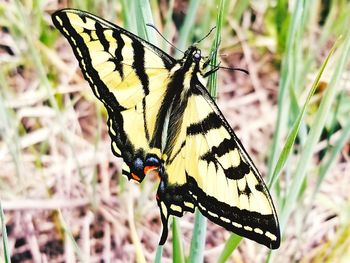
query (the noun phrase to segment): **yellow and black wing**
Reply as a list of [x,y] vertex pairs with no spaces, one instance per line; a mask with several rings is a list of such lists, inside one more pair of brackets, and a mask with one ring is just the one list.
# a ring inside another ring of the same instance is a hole
[[[85,78],[88,82],[97,98],[103,103],[108,112],[108,123],[109,133],[112,140],[112,150],[115,155],[124,158],[123,172],[128,178],[141,182],[145,175],[146,155],[153,151],[158,153],[160,147],[150,147],[150,142],[154,136],[157,115],[161,104],[160,98],[164,97],[169,77],[169,72],[175,63],[174,59],[153,45],[131,33],[103,19],[83,11],[72,9],[64,9],[56,12],[52,15],[53,23],[69,41]],[[155,164],[149,158],[148,167],[152,168]]]
[[[202,214],[217,224],[240,235],[256,241],[272,249],[278,248],[280,244],[280,233],[277,215],[268,190],[255,166],[232,129],[207,91],[198,81],[188,92],[181,126],[178,130],[179,134],[175,143],[171,147],[171,153],[165,164],[165,171],[167,175],[167,184],[162,186],[158,190],[158,196],[162,197],[158,202],[161,209],[163,224],[169,214],[181,216],[185,210],[193,212],[194,207],[198,207]],[[166,198],[170,194],[172,198]]]
[[[185,158],[185,168],[187,175],[187,182],[190,194],[199,210],[212,221],[240,235],[247,237],[274,249],[279,247],[280,241],[280,234],[277,216],[269,193],[259,173],[240,142],[213,100],[203,86],[197,85],[188,101],[187,107],[188,113],[185,118],[187,123],[186,128],[187,136],[183,154]],[[190,160],[189,156],[198,156]]]

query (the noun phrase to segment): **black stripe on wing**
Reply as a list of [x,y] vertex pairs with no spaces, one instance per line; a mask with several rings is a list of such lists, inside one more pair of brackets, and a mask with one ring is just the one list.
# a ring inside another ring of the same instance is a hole
[[121,36],[117,31],[113,31],[112,35],[116,40],[116,41],[118,44],[117,48],[116,48],[113,60],[116,66],[115,65],[115,70],[119,73],[122,80],[124,79],[124,74],[122,62],[123,61],[122,50],[125,45],[125,43]]
[[[200,134],[206,135],[211,129],[217,129],[221,127],[225,127],[223,120],[218,114],[213,111],[207,115],[204,119],[196,123],[189,125],[187,129],[187,136],[192,136]],[[238,148],[236,141],[233,136],[229,139],[225,138],[218,146],[214,146],[206,153],[199,157],[201,158],[199,159],[214,163],[215,167],[221,166],[218,158]],[[240,159],[238,166],[232,166],[228,168],[222,168],[227,178],[232,179],[241,179],[250,172],[250,167],[247,163]],[[221,140],[223,138],[217,138],[217,140]]]
[[250,166],[246,163],[240,157],[239,164],[238,166],[231,166],[228,168],[224,168],[222,167],[218,158],[236,149],[238,150],[237,145],[234,139],[231,136],[230,140],[225,138],[219,145],[220,146],[214,146],[206,153],[199,158],[202,160],[204,160],[208,162],[208,163],[213,162],[216,168],[218,167],[216,166],[221,166],[227,178],[236,180],[244,178],[250,171]]
[[[124,79],[124,75],[122,61],[123,61],[122,50],[125,45],[124,41],[121,36],[119,32],[113,29],[112,36],[116,39],[117,47],[114,53],[114,54],[110,54],[110,53],[109,48],[110,48],[110,44],[106,37],[104,33],[106,29],[102,27],[100,23],[96,22],[95,25],[96,30],[95,31],[98,38],[106,53],[108,53],[112,56],[107,60],[113,62],[115,65],[115,69],[119,74],[122,80]],[[89,34],[91,38],[92,38],[91,30]],[[83,31],[86,31],[85,27]]]
[[[145,66],[145,53],[144,46],[138,41],[134,39],[132,41],[133,52],[134,51],[132,68],[134,69],[141,82],[143,88],[144,94],[146,97],[149,93],[149,79],[147,73],[146,75]],[[151,140],[150,139],[148,127],[147,128],[146,113],[147,109],[146,108],[146,101],[145,97],[144,97],[142,101],[144,125],[145,133],[147,141]]]
[[222,126],[226,128],[226,130],[230,133],[231,137],[234,141],[234,142],[237,146],[238,149],[243,156],[243,160],[253,171],[259,181],[263,184],[265,184],[264,183],[258,171],[250,157],[247,153],[242,144],[234,132],[230,125],[224,117],[222,113],[211,96],[208,91],[204,86],[199,83],[193,88],[192,93],[196,95],[202,95],[206,100],[216,114],[218,119],[222,120],[221,121]]
[[74,13],[80,16],[83,21],[86,22],[86,18],[89,18],[98,22],[105,26],[113,29],[120,34],[124,34],[130,38],[134,40],[138,41],[144,45],[148,49],[162,59],[165,68],[169,70],[173,67],[176,62],[176,60],[172,57],[156,46],[152,44],[132,33],[102,18],[96,16],[90,13],[75,9],[67,8],[59,10],[52,14],[53,19],[56,27],[58,28],[62,27],[57,22],[55,23],[55,16],[61,17],[65,13]]
[[190,135],[195,135],[205,133],[207,133],[209,130],[218,128],[222,126],[222,121],[219,117],[215,112],[211,112],[211,113],[207,115],[207,117],[200,121],[196,123],[191,124],[187,129],[187,134]]
[[[114,112],[125,110],[125,108],[120,105],[114,95],[110,92],[108,88],[99,76],[97,70],[93,67],[91,58],[89,54],[89,51],[83,39],[76,31],[72,26],[66,13],[64,12],[58,12],[60,13],[55,13],[52,17],[54,24],[66,38],[69,42],[78,61],[83,73],[84,77],[90,85],[96,97],[102,101],[106,107],[108,109]],[[60,24],[56,17],[57,16],[62,20],[63,26]]]

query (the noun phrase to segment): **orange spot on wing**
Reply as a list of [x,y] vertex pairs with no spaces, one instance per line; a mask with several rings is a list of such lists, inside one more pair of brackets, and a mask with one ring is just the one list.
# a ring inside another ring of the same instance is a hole
[[145,166],[144,169],[144,174],[146,175],[150,170],[154,170],[158,168],[157,166]]
[[141,180],[139,176],[138,177],[135,173],[131,173],[132,178],[137,181],[140,182],[140,180]]

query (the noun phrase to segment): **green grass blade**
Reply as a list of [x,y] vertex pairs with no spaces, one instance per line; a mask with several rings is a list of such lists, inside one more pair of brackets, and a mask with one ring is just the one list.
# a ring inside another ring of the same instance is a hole
[[188,262],[203,262],[204,254],[205,243],[206,233],[207,219],[200,213],[198,209],[196,209],[195,214],[195,218],[193,234],[191,242],[190,253]]
[[281,229],[284,229],[290,214],[295,205],[299,193],[306,175],[307,168],[313,153],[315,146],[319,139],[323,128],[325,127],[327,117],[337,92],[337,88],[340,77],[344,69],[349,56],[350,46],[350,34],[348,33],[341,50],[342,52],[331,80],[329,86],[324,95],[316,115],[305,144],[305,148],[303,149],[293,177],[287,196],[280,218]]
[[182,236],[180,230],[179,226],[178,228],[177,218],[173,217],[172,224],[173,242],[173,262],[175,262],[184,263],[185,261],[182,243]]
[[334,52],[337,45],[337,42],[332,48],[321,67],[320,71],[318,73],[314,82],[301,111],[300,111],[298,116],[293,126],[293,127],[288,136],[285,144],[282,150],[274,170],[273,175],[269,179],[268,183],[270,189],[276,181],[280,172],[282,169],[289,155],[296,138],[297,137],[302,120],[305,114],[306,109],[313,95],[317,88],[322,75],[328,63],[330,58]]
[[[187,46],[187,42],[189,38],[190,34],[193,30],[193,25],[194,27],[196,15],[200,1],[198,0],[191,0],[188,7],[186,17],[179,34],[179,40],[177,43],[177,48],[183,51],[185,50]],[[180,51],[176,51],[176,56],[178,56]]]
[[10,251],[8,243],[7,231],[6,229],[5,218],[1,202],[0,200],[0,211],[1,227],[2,239],[3,243],[4,259],[6,263],[11,262],[10,255]]
[[161,263],[162,261],[163,246],[157,246],[155,259],[154,262],[155,263]]
[[319,177],[317,182],[317,186],[315,189],[315,193],[317,192],[319,188],[327,173],[336,159],[336,158],[345,145],[350,139],[350,119],[348,119],[342,130],[341,134],[339,138],[335,144],[327,160],[320,168],[320,172]]
[[[215,52],[215,53],[211,62],[211,69],[212,69],[218,64],[217,57],[217,52],[220,44],[221,38],[221,29],[222,29],[224,13],[226,5],[226,0],[221,0],[219,5],[217,18],[216,25],[216,32],[214,41],[212,47],[211,52]],[[217,73],[215,73],[210,75],[208,82],[208,87],[210,94],[213,98],[216,98],[217,94]]]
[[228,240],[227,241],[224,248],[219,257],[218,262],[219,263],[225,263],[229,258],[232,253],[237,247],[243,238],[242,237],[235,234],[232,234]]
[[288,115],[290,104],[288,97],[288,90],[292,82],[292,78],[294,73],[294,68],[292,67],[296,64],[295,59],[295,43],[298,43],[298,29],[302,27],[301,23],[304,7],[304,1],[297,1],[293,12],[292,21],[289,29],[286,43],[287,43],[285,54],[282,59],[281,71],[281,75],[278,90],[279,91],[278,98],[278,107],[276,125],[273,138],[271,154],[270,154],[268,166],[268,180],[272,176],[273,172],[273,168],[276,164],[278,155],[280,142],[282,137],[283,131],[287,125]]
[[[121,7],[122,12],[121,13],[123,18],[124,26],[125,28],[130,30],[132,31],[136,28],[135,21],[134,17],[133,17],[129,15],[131,11],[129,11],[135,9],[129,5],[132,5],[127,3],[129,2],[126,0],[120,0],[121,4],[122,8]],[[130,2],[133,3],[135,2]]]
[[72,233],[68,227],[66,223],[60,210],[58,210],[58,215],[61,227],[64,234],[68,237],[71,242],[71,243],[73,246],[74,251],[78,258],[80,262],[86,262],[85,258],[86,258],[83,253],[80,249],[73,236]]
[[[165,18],[163,31],[163,35],[165,38],[166,39],[170,41],[171,37],[171,29],[172,19],[174,4],[174,0],[170,0],[168,4],[169,6],[169,8],[166,14]],[[164,50],[169,50],[170,47],[169,44],[164,41],[162,42],[162,46]]]
[[157,39],[155,34],[155,30],[147,26],[147,24],[154,24],[153,19],[151,8],[149,1],[139,0],[137,0],[135,6],[136,19],[136,23],[138,34],[141,37],[147,40],[153,44],[157,45]]

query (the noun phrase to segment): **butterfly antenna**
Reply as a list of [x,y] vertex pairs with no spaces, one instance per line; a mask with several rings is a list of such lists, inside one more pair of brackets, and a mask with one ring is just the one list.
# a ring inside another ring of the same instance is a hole
[[227,67],[219,66],[220,69],[224,69],[232,71],[240,71],[248,75],[249,75],[249,72],[247,70],[240,68],[233,68]]
[[157,28],[152,24],[145,24],[148,26],[154,29],[166,42],[167,43],[178,51],[182,53],[184,53],[183,51],[179,49],[165,38]]
[[214,29],[216,29],[216,26],[215,26],[212,28],[211,29],[203,38],[196,42],[197,44],[204,40],[206,38],[211,34]]

